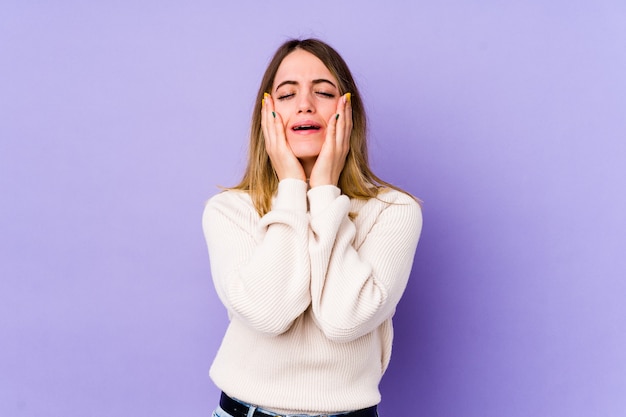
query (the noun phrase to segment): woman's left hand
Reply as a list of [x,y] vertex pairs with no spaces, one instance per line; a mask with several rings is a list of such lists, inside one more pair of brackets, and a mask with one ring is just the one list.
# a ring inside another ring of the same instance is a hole
[[311,188],[322,185],[337,185],[346,160],[347,155],[350,148],[350,139],[352,128],[352,110],[349,92],[339,99],[337,107],[337,112],[328,122],[325,140],[310,176],[309,183]]

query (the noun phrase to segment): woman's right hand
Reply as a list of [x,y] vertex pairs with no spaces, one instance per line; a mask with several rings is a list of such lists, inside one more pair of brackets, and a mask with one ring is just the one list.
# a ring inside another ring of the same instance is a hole
[[273,100],[269,94],[265,93],[262,105],[261,114],[261,121],[262,131],[264,136],[266,149],[279,180],[290,178],[306,181],[306,176],[303,167],[292,151],[286,139],[285,129],[280,114],[275,112]]

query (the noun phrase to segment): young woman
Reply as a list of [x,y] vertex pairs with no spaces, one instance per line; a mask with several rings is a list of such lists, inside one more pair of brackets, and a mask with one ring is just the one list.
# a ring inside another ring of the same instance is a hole
[[240,184],[211,198],[204,209],[203,223],[216,290],[231,320],[209,374],[223,393],[213,417],[236,417],[300,415],[341,415],[345,417],[375,417],[380,397],[378,386],[390,360],[393,333],[391,320],[408,279],[422,224],[421,208],[413,197],[376,177],[368,167],[366,141],[366,117],[361,99],[350,71],[341,56],[327,44],[315,39],[287,41],[277,50],[262,79],[252,120],[248,166]]

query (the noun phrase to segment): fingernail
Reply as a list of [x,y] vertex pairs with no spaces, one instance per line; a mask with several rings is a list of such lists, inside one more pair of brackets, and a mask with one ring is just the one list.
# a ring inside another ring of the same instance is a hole
[[266,92],[264,92],[264,99],[268,97],[270,95]]
[[265,103],[265,99],[262,99],[262,107],[264,107]]
[[346,102],[350,102],[351,100],[351,93],[346,93]]
[[276,118],[276,114],[273,110],[272,112],[272,116],[275,118]]
[[339,116],[339,114],[336,114],[336,120],[338,120]]

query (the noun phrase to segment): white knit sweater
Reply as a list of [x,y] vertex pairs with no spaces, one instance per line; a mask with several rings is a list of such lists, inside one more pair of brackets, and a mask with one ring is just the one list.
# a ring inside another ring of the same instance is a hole
[[[212,275],[217,293],[229,313],[230,323],[209,373],[216,385],[230,396],[266,409],[294,413],[318,414],[360,409],[377,404],[380,400],[378,385],[390,359],[393,334],[391,318],[407,283],[422,224],[421,208],[410,196],[394,190],[383,191],[377,199],[364,200],[350,199],[334,186],[321,186],[308,190],[305,182],[293,179],[281,180],[270,212],[260,218],[246,192],[225,191],[209,199],[203,215],[203,226],[210,257]],[[357,214],[352,221],[348,213]]]

